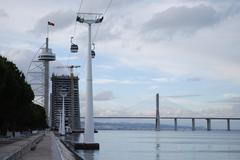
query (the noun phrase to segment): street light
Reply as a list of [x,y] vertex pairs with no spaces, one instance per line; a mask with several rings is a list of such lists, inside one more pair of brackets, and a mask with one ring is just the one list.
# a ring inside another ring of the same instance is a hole
[[59,134],[61,134],[62,130],[62,120],[61,111],[59,111],[59,130],[58,128]]
[[62,111],[61,113],[60,124],[62,126],[58,127],[61,129],[60,132],[61,135],[65,135],[65,103],[64,105],[65,101],[65,97],[67,96],[67,90],[64,88],[62,88],[60,92],[60,94],[62,98]]

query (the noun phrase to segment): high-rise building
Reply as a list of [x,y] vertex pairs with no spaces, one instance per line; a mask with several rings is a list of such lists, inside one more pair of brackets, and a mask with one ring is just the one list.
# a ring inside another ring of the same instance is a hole
[[[58,129],[60,120],[60,116],[63,104],[63,102],[62,97],[60,93],[63,88],[67,93],[67,97],[66,95],[64,102],[65,108],[65,126],[69,126],[72,130],[76,130],[80,129],[80,114],[79,99],[79,95],[78,82],[79,78],[76,76],[73,77],[74,86],[73,89],[74,96],[72,96],[71,96],[71,76],[64,75],[58,76],[53,74],[51,79],[52,81],[52,87],[51,102],[51,106],[52,110],[51,111],[52,115],[51,120],[52,118],[52,127],[56,129]],[[72,97],[74,98],[74,102],[73,109],[72,111],[71,98]],[[74,118],[72,118],[72,113],[74,114]]]

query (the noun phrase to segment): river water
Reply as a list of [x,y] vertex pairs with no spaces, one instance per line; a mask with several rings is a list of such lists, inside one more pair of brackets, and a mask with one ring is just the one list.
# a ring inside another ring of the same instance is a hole
[[[203,131],[162,131],[158,132],[154,131],[125,131],[115,130],[113,131],[99,131],[99,133],[95,134],[95,141],[100,143],[100,151],[84,151],[78,150],[76,151],[83,159],[88,160],[240,160],[240,131],[209,131],[211,132]],[[82,141],[84,135],[75,135],[73,138],[77,141]]]

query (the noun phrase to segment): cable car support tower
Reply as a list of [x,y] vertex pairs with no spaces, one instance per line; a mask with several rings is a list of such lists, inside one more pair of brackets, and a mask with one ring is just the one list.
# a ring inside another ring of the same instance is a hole
[[77,17],[76,21],[80,23],[86,23],[88,26],[88,45],[87,64],[87,72],[86,79],[87,87],[86,85],[87,99],[87,103],[85,116],[85,120],[84,137],[83,147],[94,149],[99,149],[99,145],[98,143],[94,143],[94,129],[93,110],[93,97],[92,78],[92,47],[91,32],[91,28],[93,24],[101,23],[103,20],[103,14],[101,13],[77,13]]

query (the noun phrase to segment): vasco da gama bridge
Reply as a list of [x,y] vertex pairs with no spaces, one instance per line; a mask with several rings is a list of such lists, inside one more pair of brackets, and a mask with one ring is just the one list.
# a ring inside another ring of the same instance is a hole
[[160,131],[160,119],[162,119],[173,120],[174,124],[174,130],[177,131],[178,129],[178,120],[182,119],[186,120],[190,120],[192,125],[192,131],[195,131],[196,129],[195,121],[198,120],[206,120],[206,125],[207,131],[211,131],[211,121],[214,120],[226,120],[226,128],[229,132],[231,129],[231,121],[236,120],[240,120],[240,118],[234,118],[226,117],[228,118],[218,117],[160,117],[159,110],[159,94],[156,94],[156,116],[154,117],[147,116],[137,117],[125,117],[121,116],[115,117],[117,116],[111,117],[93,117],[96,119],[155,119],[155,129],[156,131]]

